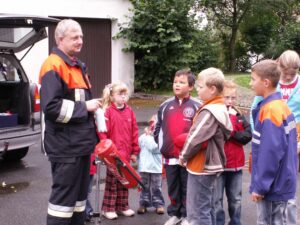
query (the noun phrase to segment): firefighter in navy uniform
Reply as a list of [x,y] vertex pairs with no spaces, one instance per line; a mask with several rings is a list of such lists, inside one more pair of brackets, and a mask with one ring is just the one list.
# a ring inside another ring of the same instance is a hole
[[45,126],[44,147],[50,161],[53,181],[51,194],[49,200],[47,218],[47,225],[80,225],[84,224],[85,214],[85,208],[88,190],[89,180],[90,155],[98,141],[94,119],[94,111],[102,105],[99,99],[91,99],[90,84],[87,77],[84,64],[77,59],[75,55],[80,52],[83,43],[82,39],[83,35],[80,25],[75,21],[70,19],[59,21],[55,31],[55,38],[57,46],[53,50],[42,66],[40,73],[41,92],[41,104],[45,120]]

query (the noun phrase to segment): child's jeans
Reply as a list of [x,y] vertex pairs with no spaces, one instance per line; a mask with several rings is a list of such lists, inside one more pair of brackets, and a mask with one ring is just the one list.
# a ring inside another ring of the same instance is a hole
[[242,170],[238,171],[226,171],[220,174],[221,175],[217,178],[217,182],[215,194],[215,205],[216,221],[216,225],[225,225],[225,213],[223,207],[223,201],[224,189],[226,194],[228,203],[228,208],[230,220],[229,225],[241,225],[241,211],[242,189]]
[[288,206],[288,201],[274,201],[262,200],[257,202],[257,225],[296,225],[296,223],[292,223],[289,219],[288,213],[288,209],[287,204]]
[[90,200],[91,202],[90,196],[92,192],[93,180],[93,175],[90,175],[89,185],[88,189],[88,193],[86,205],[86,209],[85,212],[87,217],[91,216],[93,214],[93,210]]
[[214,199],[214,194],[216,183],[217,175],[194,175],[188,172],[187,196],[187,214],[189,225],[215,225]]
[[296,196],[295,198],[291,199],[288,200],[287,207],[288,212],[287,215],[287,220],[288,224],[293,224],[291,225],[297,224],[297,201]]
[[142,182],[144,185],[146,189],[141,191],[140,200],[140,206],[149,207],[153,206],[153,207],[157,208],[164,205],[165,204],[164,199],[162,193],[162,174],[158,173],[154,173],[140,172],[141,178],[142,178]]

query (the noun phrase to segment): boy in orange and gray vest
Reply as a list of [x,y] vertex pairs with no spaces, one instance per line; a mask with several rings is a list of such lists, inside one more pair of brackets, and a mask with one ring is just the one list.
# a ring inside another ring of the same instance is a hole
[[224,171],[226,160],[224,150],[224,146],[225,140],[229,138],[232,130],[232,126],[226,106],[222,95],[224,84],[224,76],[221,70],[214,68],[209,68],[199,73],[196,88],[199,97],[204,103],[198,111],[196,115],[179,158],[181,165],[186,165],[188,173],[187,196],[187,218],[190,225],[209,225],[214,224],[215,219],[214,210],[214,193],[216,181],[218,174]]

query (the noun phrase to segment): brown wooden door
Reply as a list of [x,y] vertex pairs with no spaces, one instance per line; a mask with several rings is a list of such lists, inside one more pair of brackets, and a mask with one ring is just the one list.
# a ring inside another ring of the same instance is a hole
[[[103,88],[106,84],[111,83],[111,21],[107,19],[98,19],[76,18],[71,18],[80,23],[83,31],[83,42],[84,42],[82,50],[79,56],[78,56],[80,60],[86,63],[92,86],[92,92],[94,97],[101,97]],[[56,45],[54,37],[54,32],[55,28],[54,26],[49,28],[49,50],[51,51],[52,47]]]

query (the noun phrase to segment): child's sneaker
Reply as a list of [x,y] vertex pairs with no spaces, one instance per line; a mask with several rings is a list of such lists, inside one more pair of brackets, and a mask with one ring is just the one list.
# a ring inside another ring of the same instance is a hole
[[93,217],[93,213],[89,213],[91,214],[86,215],[85,222],[93,223],[94,222]]
[[183,219],[181,218],[176,217],[178,216],[173,216],[171,217],[166,221],[164,225],[175,225],[179,224],[179,222]]
[[112,220],[118,218],[118,214],[117,216],[116,212],[102,212],[102,215],[106,218]]
[[159,214],[164,214],[164,209],[161,205],[160,207],[156,208],[156,213]]
[[137,211],[138,214],[143,214],[147,212],[147,210],[144,206],[140,206],[138,210]]
[[181,225],[189,225],[189,223],[186,217],[184,217],[183,219],[182,217]]
[[135,212],[131,209],[126,209],[128,210],[120,211],[120,215],[121,214],[128,217],[134,216]]

